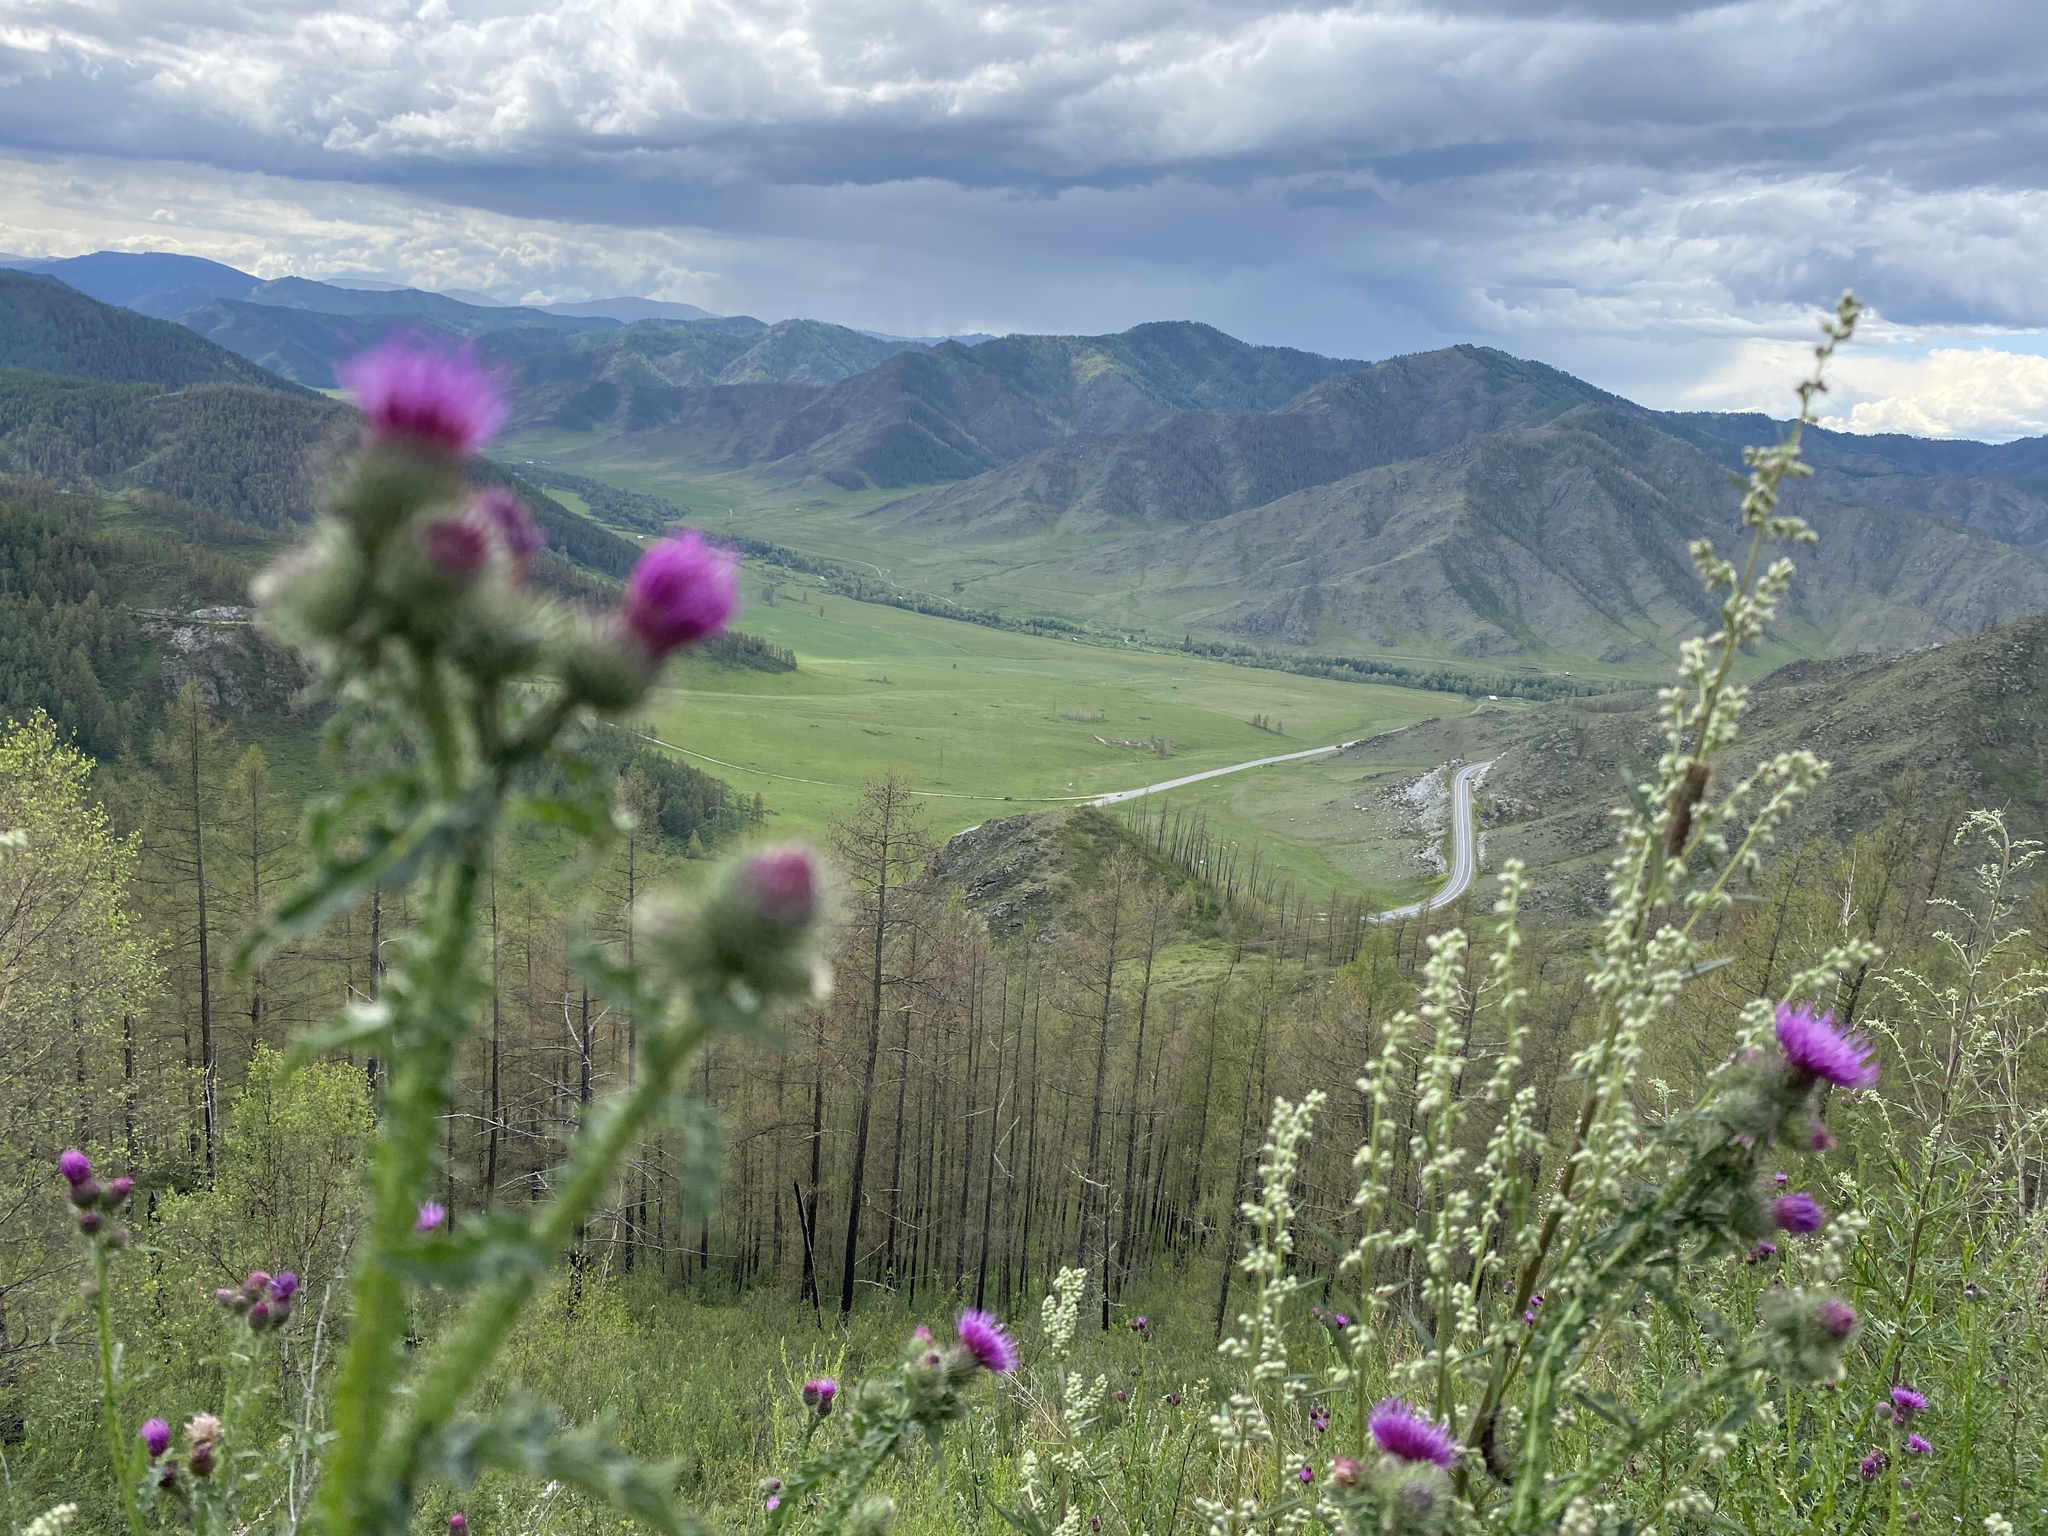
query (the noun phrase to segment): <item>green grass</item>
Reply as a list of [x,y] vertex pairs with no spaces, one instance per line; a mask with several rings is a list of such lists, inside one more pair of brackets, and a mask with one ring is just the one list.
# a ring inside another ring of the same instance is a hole
[[[1435,716],[1467,712],[1463,698],[1411,689],[1353,684],[1229,666],[1190,657],[999,631],[777,582],[783,597],[773,608],[760,601],[765,575],[748,570],[743,628],[798,653],[797,673],[731,672],[688,660],[676,668],[645,716],[661,737],[740,789],[764,795],[775,834],[818,837],[853,804],[862,781],[894,769],[928,800],[931,829],[945,836],[992,817],[1063,804],[1255,758],[1371,735]],[[1293,830],[1261,809],[1297,770],[1310,782],[1314,761],[1247,772],[1256,789],[1215,799],[1211,822],[1222,836],[1266,843],[1299,882],[1357,887],[1357,860],[1332,860],[1315,829]],[[1170,758],[1114,743],[1155,738],[1173,742]],[[1279,720],[1285,736],[1252,728],[1254,714]]]

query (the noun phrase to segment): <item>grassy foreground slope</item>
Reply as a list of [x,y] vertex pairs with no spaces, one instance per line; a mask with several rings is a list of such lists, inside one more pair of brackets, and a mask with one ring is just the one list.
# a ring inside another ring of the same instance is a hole
[[[765,795],[775,835],[823,836],[831,817],[849,809],[863,779],[894,769],[928,800],[931,830],[945,836],[986,819],[1286,752],[1355,739],[1469,709],[1463,698],[1412,689],[1344,683],[1248,669],[1186,657],[1000,631],[779,583],[774,607],[763,601],[764,575],[749,569],[744,629],[798,654],[795,673],[740,672],[685,662],[646,716],[660,737],[739,789]],[[1256,824],[1219,799],[1211,821],[1223,835],[1262,842],[1302,884],[1356,889],[1362,881],[1353,864],[1278,825]],[[1244,774],[1278,783],[1299,764]],[[1252,726],[1254,715],[1280,724],[1285,735]],[[1172,743],[1165,759],[1146,747],[1154,738]]]

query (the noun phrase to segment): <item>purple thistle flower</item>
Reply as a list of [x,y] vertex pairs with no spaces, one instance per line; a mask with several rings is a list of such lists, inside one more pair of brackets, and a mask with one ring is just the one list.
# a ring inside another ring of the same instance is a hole
[[1834,1028],[1832,1011],[1816,1017],[1808,1007],[1780,1004],[1776,1013],[1775,1033],[1791,1067],[1794,1085],[1804,1089],[1820,1079],[1850,1091],[1874,1086],[1879,1075],[1872,1048],[1862,1034],[1843,1034]]
[[1325,1407],[1319,1404],[1310,1409],[1310,1423],[1313,1430],[1319,1434],[1327,1431],[1331,1422],[1329,1410]]
[[1388,1398],[1376,1403],[1369,1417],[1368,1428],[1381,1450],[1400,1459],[1417,1462],[1428,1461],[1449,1469],[1458,1459],[1459,1447],[1450,1429],[1398,1399]]
[[421,552],[431,564],[448,577],[467,581],[481,571],[488,557],[488,545],[483,529],[467,518],[450,517],[435,520],[419,531],[416,541]]
[[336,373],[366,417],[365,437],[371,444],[401,438],[450,454],[473,453],[503,425],[509,409],[498,387],[467,350],[455,353],[421,347],[396,338],[337,367]]
[[716,633],[725,625],[737,606],[738,587],[737,566],[731,555],[708,544],[696,530],[687,530],[679,536],[666,538],[649,549],[635,566],[626,586],[621,612],[625,625],[657,658]]
[[1808,1235],[1818,1230],[1825,1220],[1825,1212],[1811,1196],[1803,1191],[1775,1198],[1771,1204],[1773,1220],[1777,1227],[1794,1235]]
[[1788,1184],[1790,1175],[1788,1173],[1781,1171],[1773,1174],[1773,1182],[1775,1186],[1782,1188]]
[[801,1396],[804,1403],[818,1413],[820,1417],[830,1416],[838,1389],[836,1381],[831,1378],[815,1378],[806,1381],[801,1390]]
[[1873,1481],[1882,1474],[1888,1464],[1888,1458],[1884,1452],[1874,1450],[1865,1455],[1858,1464],[1859,1473],[1864,1481]]
[[1910,1453],[1922,1455],[1931,1455],[1933,1451],[1932,1444],[1918,1433],[1910,1433],[1906,1439],[1905,1448]]
[[1824,1330],[1837,1340],[1846,1340],[1858,1327],[1858,1318],[1852,1306],[1838,1298],[1830,1298],[1821,1302],[1813,1314]]
[[299,1281],[294,1273],[288,1271],[278,1273],[270,1279],[268,1288],[272,1299],[280,1301],[289,1300],[299,1287]]
[[955,1326],[961,1343],[983,1368],[997,1374],[1005,1374],[1014,1370],[1019,1362],[1016,1345],[997,1320],[986,1312],[978,1309],[968,1309],[960,1314]]
[[171,1438],[171,1429],[167,1422],[161,1418],[151,1417],[141,1428],[139,1435],[152,1461],[161,1457],[168,1448]]
[[242,1286],[242,1292],[253,1300],[264,1295],[267,1291],[273,1277],[266,1271],[256,1270],[251,1272],[245,1279]]
[[92,1166],[86,1154],[76,1149],[63,1151],[58,1160],[58,1171],[75,1189],[92,1177]]
[[1901,1423],[1907,1422],[1912,1415],[1926,1410],[1928,1404],[1925,1396],[1904,1385],[1894,1387],[1889,1394],[1896,1416]]
[[1765,1240],[1755,1244],[1748,1256],[1747,1262],[1754,1264],[1764,1262],[1777,1256],[1779,1249],[1775,1243]]
[[913,1330],[912,1339],[919,1342],[929,1342],[933,1336],[928,1324],[919,1323]]
[[1314,1480],[1314,1475],[1311,1466],[1305,1463],[1300,1469],[1298,1476],[1300,1481],[1305,1485],[1312,1484]]
[[458,1511],[448,1516],[448,1530],[451,1536],[466,1536],[468,1524],[465,1514]]
[[781,1501],[779,1495],[770,1495],[765,1501],[765,1511],[771,1514],[779,1508]]
[[446,1218],[447,1213],[445,1208],[437,1202],[429,1201],[420,1204],[414,1225],[415,1234],[424,1234],[432,1231],[439,1227]]
[[739,887],[750,905],[767,920],[781,927],[796,929],[809,923],[817,911],[819,876],[815,854],[801,844],[790,844],[757,853],[748,859],[739,872]]
[[125,1175],[114,1179],[109,1186],[109,1191],[115,1203],[125,1202],[131,1195],[134,1187],[133,1180]]
[[483,491],[476,501],[477,510],[515,560],[523,562],[545,546],[545,535],[524,502],[502,487],[490,487]]

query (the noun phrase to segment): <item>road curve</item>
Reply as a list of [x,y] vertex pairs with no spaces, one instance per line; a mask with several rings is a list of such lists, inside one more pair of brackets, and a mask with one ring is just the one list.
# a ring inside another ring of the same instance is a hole
[[1347,742],[1292,753],[1277,755],[1210,770],[1138,788],[1097,795],[1088,801],[1093,806],[1106,806],[1163,792],[1249,769],[1310,758],[1342,750],[1357,743]]
[[[1468,890],[1477,872],[1476,836],[1473,819],[1473,787],[1490,765],[1490,761],[1460,765],[1451,785],[1452,845],[1449,876],[1441,890],[1418,902],[1371,915],[1371,921],[1381,922],[1413,917],[1456,900]],[[1273,756],[1198,773],[1134,789],[1107,793],[1090,798],[1089,804],[1100,807],[1165,792],[1248,769],[1307,759],[1343,750],[1358,743],[1346,742],[1322,747]]]
[[1419,916],[1428,910],[1454,901],[1468,889],[1477,873],[1476,836],[1473,821],[1473,786],[1491,764],[1487,761],[1467,764],[1458,769],[1451,786],[1452,814],[1452,854],[1448,880],[1438,892],[1418,902],[1376,914],[1371,920],[1381,922]]

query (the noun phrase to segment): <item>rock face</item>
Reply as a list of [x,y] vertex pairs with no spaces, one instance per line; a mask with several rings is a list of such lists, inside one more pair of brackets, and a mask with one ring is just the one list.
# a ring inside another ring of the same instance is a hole
[[254,611],[243,607],[223,606],[196,610],[187,614],[152,614],[143,618],[142,630],[160,645],[160,667],[166,697],[177,695],[188,681],[196,681],[210,710],[243,715],[256,711],[278,715],[292,710],[311,678],[297,656],[270,643],[251,621]]
[[[1132,839],[1112,816],[1091,807],[1062,807],[993,819],[955,835],[926,869],[926,878],[941,887],[958,891],[968,908],[981,916],[994,936],[1005,939],[1030,931],[1051,932],[1060,926],[1077,886],[1084,886],[1105,859]],[[1160,864],[1158,872],[1177,882],[1180,875]]]

